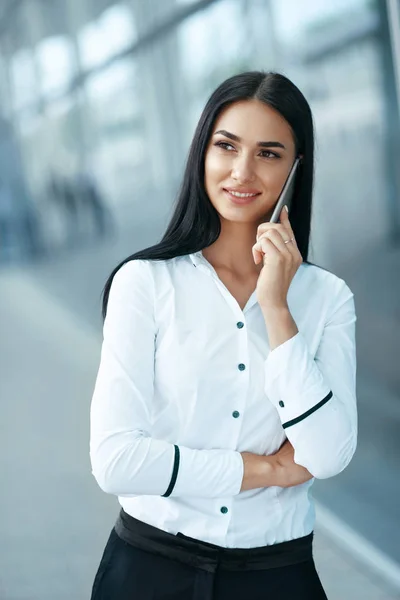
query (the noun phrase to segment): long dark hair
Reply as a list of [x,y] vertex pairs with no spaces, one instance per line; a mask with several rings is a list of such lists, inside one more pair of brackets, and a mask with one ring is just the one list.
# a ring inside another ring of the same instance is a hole
[[224,81],[212,94],[203,111],[194,134],[187,160],[183,178],[171,219],[160,242],[152,246],[134,253],[117,265],[108,278],[103,291],[102,314],[105,319],[109,294],[114,275],[126,262],[137,259],[164,260],[197,252],[211,245],[218,239],[221,229],[219,215],[207,196],[204,183],[204,167],[206,150],[214,124],[222,109],[238,101],[256,99],[273,108],[282,115],[291,127],[293,133],[297,154],[304,156],[298,169],[290,213],[290,220],[303,261],[312,264],[308,260],[314,172],[314,130],[311,110],[307,101],[299,89],[286,77],[280,73],[252,71],[233,76]]

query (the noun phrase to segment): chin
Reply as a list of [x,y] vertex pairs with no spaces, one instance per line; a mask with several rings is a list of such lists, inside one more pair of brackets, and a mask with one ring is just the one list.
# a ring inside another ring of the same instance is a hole
[[222,206],[214,205],[214,206],[221,218],[227,221],[246,223],[258,223],[267,222],[272,215],[273,209],[270,208],[265,210],[261,210],[260,207],[256,207],[247,205],[242,207],[238,206],[227,207],[226,205]]
[[255,223],[259,217],[255,214],[249,211],[245,211],[242,209],[224,210],[220,210],[216,209],[222,219],[226,221],[232,222],[243,223]]

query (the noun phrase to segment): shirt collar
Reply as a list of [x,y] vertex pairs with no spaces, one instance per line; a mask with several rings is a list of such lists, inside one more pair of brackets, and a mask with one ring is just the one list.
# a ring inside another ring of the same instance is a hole
[[189,254],[190,259],[193,265],[196,267],[200,265],[204,265],[207,262],[205,258],[202,253],[202,250],[199,251],[194,253]]
[[[189,254],[190,259],[193,265],[201,270],[205,273],[213,275],[219,279],[218,275],[215,270],[212,266],[203,255],[202,250]],[[292,294],[293,292],[292,287],[297,283],[297,279],[300,278],[301,274],[303,271],[304,262],[297,271],[294,276],[291,285],[289,289],[289,293]],[[249,301],[250,306],[247,307],[250,308],[256,301],[256,292],[254,291]]]

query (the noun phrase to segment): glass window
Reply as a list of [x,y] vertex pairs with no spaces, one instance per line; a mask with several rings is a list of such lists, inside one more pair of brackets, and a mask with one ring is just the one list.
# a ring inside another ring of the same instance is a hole
[[356,10],[368,4],[368,0],[332,0],[329,2],[320,2],[320,0],[310,0],[306,2],[297,2],[297,0],[269,0],[272,6],[277,33],[281,41],[289,43],[303,34],[315,23],[332,22],[332,18],[340,14],[348,16],[354,9]]
[[34,102],[38,98],[37,81],[33,57],[30,51],[26,49],[21,49],[12,56],[10,63],[10,75],[13,100],[13,108],[17,111]]
[[[244,43],[246,38],[246,28],[242,26],[243,22],[243,3],[232,0],[225,0],[215,4],[207,10],[200,11],[187,19],[179,29],[179,42],[181,50],[181,66],[189,86],[197,82],[203,86],[209,76],[222,65],[230,67],[239,63],[246,54],[246,47]],[[229,20],[225,17],[229,13]]]
[[119,203],[131,200],[132,189],[137,189],[142,184],[148,170],[144,168],[145,155],[144,132],[144,121],[142,115],[135,64],[130,57],[113,64],[107,69],[90,77],[85,85],[87,104],[86,116],[90,132],[91,146],[90,150],[92,162],[101,179],[103,187],[112,201]]
[[61,36],[44,39],[38,44],[36,52],[40,77],[42,93],[46,96],[63,92],[68,88],[75,73],[75,68],[72,44],[68,38]]
[[[385,147],[384,135],[385,105],[381,56],[381,41],[377,35],[379,22],[375,4],[364,0],[336,0],[329,3],[312,2],[299,4],[294,0],[273,0],[273,14],[276,39],[280,48],[281,64],[279,65],[300,88],[310,102],[316,126],[317,157],[314,229],[311,246],[319,261],[335,269],[335,264],[342,264],[352,252],[359,252],[363,242],[353,231],[357,213],[364,205],[369,205],[368,214],[364,214],[363,237],[377,238],[384,235],[386,217],[382,205],[382,191],[386,188],[384,163]],[[337,235],[347,238],[347,244],[337,245]],[[372,130],[374,134],[374,144],[368,143]],[[372,177],[366,178],[364,173],[371,173]]]
[[85,26],[78,36],[78,43],[80,50],[81,60],[83,68],[88,69],[98,66],[105,62],[110,58],[127,48],[137,37],[134,25],[132,12],[129,7],[123,4],[116,4],[108,9],[95,21]]
[[29,114],[26,110],[18,116],[19,133],[21,138],[26,177],[31,182],[33,194],[40,194],[45,185],[51,171],[67,175],[73,173],[77,167],[79,158],[79,149],[82,138],[79,108],[73,96],[68,96],[48,106],[45,113],[40,114],[34,111]]
[[250,2],[243,0],[222,0],[188,18],[178,29],[178,39],[180,66],[183,80],[189,100],[189,108],[187,112],[188,126],[186,130],[191,133],[207,98],[216,86],[229,76],[242,71],[268,66],[268,52],[264,38],[270,38],[267,2],[256,0]]

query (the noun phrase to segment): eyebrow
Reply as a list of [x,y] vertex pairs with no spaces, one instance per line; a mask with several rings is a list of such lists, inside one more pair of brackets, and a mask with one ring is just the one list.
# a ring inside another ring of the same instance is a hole
[[[286,149],[284,145],[281,142],[277,141],[259,141],[261,142],[257,142],[257,146],[262,147],[279,147],[285,149]],[[242,141],[240,137],[236,135],[225,130],[219,130],[214,133],[214,135],[219,134],[221,134],[231,139],[240,143]]]

